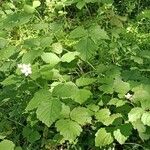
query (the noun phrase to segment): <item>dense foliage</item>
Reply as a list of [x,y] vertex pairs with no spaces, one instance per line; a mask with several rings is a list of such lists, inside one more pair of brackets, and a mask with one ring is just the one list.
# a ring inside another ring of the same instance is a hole
[[150,33],[150,0],[44,0],[1,0],[0,3],[0,140],[0,150],[97,150],[101,149],[112,150],[143,150],[150,150]]

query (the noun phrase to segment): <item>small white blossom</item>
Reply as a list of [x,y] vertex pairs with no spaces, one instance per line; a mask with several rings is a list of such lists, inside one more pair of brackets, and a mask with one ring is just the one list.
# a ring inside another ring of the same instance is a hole
[[128,92],[125,96],[125,98],[131,100],[133,95],[129,93]]
[[32,72],[31,68],[31,64],[18,64],[18,67],[22,73],[26,76],[30,75]]

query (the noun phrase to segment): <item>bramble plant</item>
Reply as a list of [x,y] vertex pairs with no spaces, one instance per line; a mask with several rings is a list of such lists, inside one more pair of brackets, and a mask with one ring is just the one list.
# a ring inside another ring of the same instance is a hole
[[0,150],[105,150],[149,150],[150,148],[150,33],[150,4],[149,0],[142,1],[138,0],[18,0],[7,0],[5,1],[0,1],[0,98]]

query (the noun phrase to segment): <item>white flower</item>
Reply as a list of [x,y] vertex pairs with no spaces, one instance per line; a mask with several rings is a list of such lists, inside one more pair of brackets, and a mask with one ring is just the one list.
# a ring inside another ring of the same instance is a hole
[[31,68],[31,64],[18,64],[18,67],[25,76],[27,76],[31,74],[32,72]]
[[131,100],[133,95],[132,95],[129,93],[128,92],[125,96],[125,98]]

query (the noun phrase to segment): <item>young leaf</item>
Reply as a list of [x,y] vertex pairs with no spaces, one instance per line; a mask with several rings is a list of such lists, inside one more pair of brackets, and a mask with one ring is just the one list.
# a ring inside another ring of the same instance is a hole
[[95,115],[96,119],[101,122],[103,123],[106,119],[110,117],[110,113],[111,114],[109,109],[105,108],[103,109],[102,109],[96,112]]
[[63,134],[64,139],[67,140],[72,143],[77,137],[78,136],[79,136],[82,131],[82,130],[81,126],[77,123],[73,121],[72,121],[69,119],[60,119],[62,120],[58,120],[55,125],[57,129],[57,131],[59,131],[62,136]]
[[120,78],[116,78],[114,82],[114,86],[113,84],[114,88],[114,90],[120,94],[122,95],[122,98],[130,89],[130,84],[121,80]]
[[139,107],[134,107],[136,108],[132,108],[130,112],[128,113],[128,117],[130,122],[133,122],[141,118],[141,117],[144,112],[144,110],[143,109]]
[[63,48],[61,44],[62,43],[56,42],[58,43],[53,43],[52,46],[52,51],[57,54],[61,54],[63,50]]
[[33,7],[35,8],[40,6],[41,4],[42,3],[38,0],[34,0],[33,3]]
[[4,140],[0,142],[0,150],[14,150],[15,146],[15,145],[12,141],[8,140]]
[[95,146],[102,148],[100,147],[105,146],[111,144],[113,141],[113,136],[112,138],[111,133],[106,133],[108,132],[104,129],[106,128],[103,128],[99,129],[95,135],[96,136],[95,139]]
[[117,99],[118,98],[114,98],[110,100],[107,104],[109,105],[113,105],[117,107],[118,107],[122,106],[126,104],[126,101]]
[[57,118],[58,120],[61,111],[61,107],[62,108],[60,100],[59,100],[55,98],[52,98],[48,101],[44,101],[41,103],[40,104],[37,109],[36,114],[37,114],[37,118],[49,127],[56,121]]
[[150,112],[147,112],[143,113],[143,114],[141,118],[141,122],[142,121],[144,125],[150,126]]
[[145,132],[146,131],[146,127],[141,120],[142,119],[139,119],[133,122],[132,123],[132,124],[135,130],[136,128],[138,132]]
[[124,144],[128,137],[125,136],[121,133],[120,129],[118,129],[113,132],[115,138],[121,145]]
[[91,123],[91,119],[92,120],[89,114],[87,109],[84,107],[77,107],[73,109],[70,114],[71,119],[77,122],[81,125],[84,125],[88,123]]

